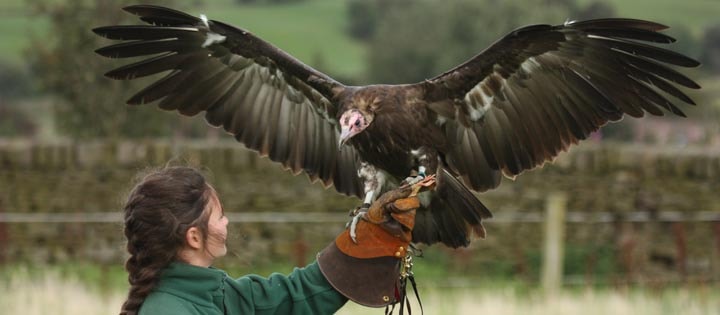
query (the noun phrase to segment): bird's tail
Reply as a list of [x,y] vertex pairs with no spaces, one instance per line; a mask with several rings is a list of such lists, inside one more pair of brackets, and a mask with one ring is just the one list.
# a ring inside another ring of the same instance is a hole
[[468,246],[474,235],[484,238],[486,233],[481,220],[492,217],[491,213],[469,189],[447,170],[439,167],[437,174],[437,187],[435,191],[427,192],[430,196],[430,203],[417,213],[415,227],[413,233],[413,241],[422,243],[431,244],[439,242],[453,248]]

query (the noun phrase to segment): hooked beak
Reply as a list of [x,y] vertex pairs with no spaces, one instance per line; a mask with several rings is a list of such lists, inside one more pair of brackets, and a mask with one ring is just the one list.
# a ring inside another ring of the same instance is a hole
[[343,148],[342,147],[350,137],[350,129],[345,127],[343,127],[341,131],[341,134],[338,143],[338,150],[340,150]]

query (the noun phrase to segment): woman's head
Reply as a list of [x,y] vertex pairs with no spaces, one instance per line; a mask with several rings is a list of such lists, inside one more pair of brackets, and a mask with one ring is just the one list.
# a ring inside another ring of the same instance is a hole
[[199,171],[188,167],[168,167],[145,175],[129,194],[124,210],[125,227],[124,232],[127,239],[127,249],[130,255],[126,263],[131,290],[120,314],[135,314],[146,297],[157,282],[160,271],[177,259],[188,263],[209,265],[213,259],[225,254],[225,245],[227,220],[224,216],[216,193]]

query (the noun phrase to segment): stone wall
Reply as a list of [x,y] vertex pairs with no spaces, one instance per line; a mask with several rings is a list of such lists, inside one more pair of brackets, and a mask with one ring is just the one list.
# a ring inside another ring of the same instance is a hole
[[[720,180],[720,152],[696,148],[662,148],[612,144],[583,144],[562,155],[554,163],[504,182],[498,189],[479,195],[484,203],[501,218],[515,213],[542,212],[547,194],[555,192],[569,193],[569,211],[610,213],[618,218],[614,223],[575,223],[568,225],[567,250],[566,271],[588,275],[611,273],[641,277],[658,274],[718,279],[718,247],[720,228],[717,222],[626,222],[624,216],[640,210],[652,214],[671,210],[691,219],[694,212],[720,213]],[[293,176],[268,160],[234,142],[103,142],[48,144],[24,142],[0,142],[0,213],[62,213],[117,212],[137,173],[168,163],[202,165],[219,192],[226,211],[240,215],[244,212],[336,212],[339,220],[360,201],[322,188],[320,184],[309,184],[306,175]],[[61,262],[88,260],[115,264],[124,259],[121,223],[45,223],[0,223],[0,258],[4,261]],[[535,222],[489,221],[486,225],[490,236],[462,250],[450,250],[437,247],[428,250],[427,259],[460,270],[488,270],[536,278],[542,238],[541,226]],[[297,265],[306,262],[344,227],[341,222],[326,223],[235,223],[230,227],[229,256],[221,263],[251,266],[289,260]]]

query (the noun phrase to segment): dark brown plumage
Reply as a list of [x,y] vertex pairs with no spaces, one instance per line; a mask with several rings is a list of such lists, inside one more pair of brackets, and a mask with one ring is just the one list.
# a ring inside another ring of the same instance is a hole
[[[695,103],[676,86],[695,89],[700,86],[670,66],[695,67],[700,64],[689,57],[642,42],[669,43],[675,40],[659,32],[667,27],[653,22],[628,19],[603,19],[566,23],[562,25],[534,25],[515,30],[470,60],[443,74],[423,82],[405,85],[345,86],[242,29],[158,6],[138,5],[124,8],[151,25],[99,27],[94,33],[125,42],[98,49],[96,53],[113,58],[145,56],[149,58],[108,72],[107,77],[126,80],[167,71],[167,75],[130,98],[129,105],[159,101],[158,107],[191,116],[204,111],[209,124],[222,127],[248,147],[298,173],[302,171],[345,194],[361,197],[397,184],[421,167],[438,176],[437,191],[425,193],[423,206],[417,215],[413,241],[428,243],[441,242],[452,247],[467,246],[473,233],[484,236],[481,220],[491,214],[467,188],[480,192],[497,187],[503,175],[512,177],[547,162],[609,121],[617,121],[624,116],[662,115],[664,110],[684,117],[682,110],[672,102]],[[382,187],[370,185],[378,181]]]

